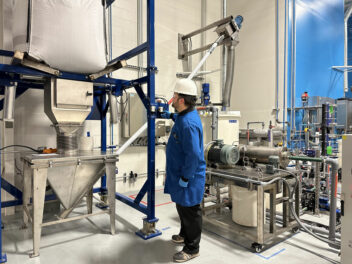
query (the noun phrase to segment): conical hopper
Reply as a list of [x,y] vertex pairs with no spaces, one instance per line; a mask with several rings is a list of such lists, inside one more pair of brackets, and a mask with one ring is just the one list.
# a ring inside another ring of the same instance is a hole
[[72,208],[86,193],[87,191],[91,189],[96,181],[103,175],[104,171],[104,164],[92,163],[83,164],[77,165],[71,165],[59,167],[53,167],[48,170],[48,181],[57,196],[64,207],[66,209]]

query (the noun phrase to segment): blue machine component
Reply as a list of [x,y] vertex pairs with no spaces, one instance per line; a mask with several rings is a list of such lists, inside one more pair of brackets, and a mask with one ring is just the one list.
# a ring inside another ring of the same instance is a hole
[[304,156],[305,155],[309,157],[315,157],[316,153],[315,150],[305,150],[304,152]]
[[[106,115],[108,108],[106,101],[106,94],[110,91],[115,95],[120,96],[124,90],[134,86],[141,99],[147,109],[148,125],[148,177],[144,185],[138,195],[138,199],[134,200],[119,193],[114,194],[117,199],[143,213],[147,216],[144,220],[144,225],[149,225],[152,232],[146,234],[140,231],[136,233],[144,239],[148,239],[162,234],[160,231],[154,228],[155,223],[159,220],[155,216],[155,120],[158,114],[158,110],[161,106],[164,110],[168,110],[168,104],[155,101],[155,31],[154,26],[155,16],[154,12],[155,6],[154,0],[147,0],[147,42],[129,51],[112,61],[131,58],[147,51],[148,64],[147,69],[147,75],[138,79],[130,80],[115,79],[104,76],[94,80],[94,103],[101,121],[101,149],[105,152],[107,147],[106,122]],[[51,77],[80,81],[90,81],[87,75],[74,73],[60,72],[60,76],[55,76],[33,69],[21,66],[17,66],[4,64],[0,64],[0,93],[4,94],[4,87],[10,85],[15,82],[17,83],[17,96],[25,92],[28,88],[40,89],[44,89],[44,84],[36,81],[26,80],[20,78],[20,74],[25,74],[30,76]],[[2,202],[0,197],[0,208],[18,205],[22,204],[22,193],[14,186],[6,182],[1,179],[0,183],[5,185],[0,187],[14,195],[17,199],[12,201]],[[93,189],[94,194],[98,192],[103,194],[107,191],[105,175],[101,180],[101,187]],[[6,262],[6,255],[2,255],[2,248],[1,229],[0,232],[0,263]],[[0,56],[12,57],[14,53],[12,51],[0,50]],[[147,83],[148,88],[146,96],[138,87]],[[140,203],[146,193],[147,195],[147,206]],[[55,195],[46,196],[46,200],[56,199]],[[112,4],[115,0],[107,0],[107,6]],[[0,100],[0,111],[3,106],[3,100]],[[93,117],[91,113],[90,117]]]
[[241,29],[242,23],[243,21],[243,17],[241,15],[237,15],[239,16],[236,16],[235,21],[239,29]]
[[330,210],[330,207],[329,198],[321,197],[319,199],[320,208],[328,211]]
[[209,83],[203,83],[202,86],[202,94],[201,99],[202,105],[209,105],[210,97],[210,88],[209,90],[210,86]]
[[[320,197],[319,200],[319,205],[321,209],[328,211],[330,211],[330,205],[329,198],[325,197]],[[340,209],[336,209],[336,213],[339,214],[341,213],[341,210]]]

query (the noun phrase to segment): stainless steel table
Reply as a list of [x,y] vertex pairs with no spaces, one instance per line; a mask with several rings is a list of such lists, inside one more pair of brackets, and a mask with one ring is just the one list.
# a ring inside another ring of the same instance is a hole
[[[111,234],[115,234],[115,191],[116,193],[115,176],[116,163],[119,157],[111,152],[91,151],[81,151],[76,155],[68,156],[53,154],[35,154],[27,155],[22,157],[24,164],[23,201],[23,217],[25,228],[30,220],[32,222],[33,240],[33,253],[29,256],[34,257],[39,256],[40,240],[42,227],[50,225],[79,219],[102,213],[106,213],[110,214],[110,224]],[[60,215],[58,220],[49,222],[43,223],[43,214],[47,182],[51,187],[60,201],[64,209]],[[97,213],[92,213],[92,201],[93,195],[92,191],[93,185],[106,173],[108,196],[108,210],[104,210]],[[88,213],[82,216],[67,218],[74,208],[80,203],[84,196],[87,196]],[[30,208],[30,204],[32,204],[32,214]]]

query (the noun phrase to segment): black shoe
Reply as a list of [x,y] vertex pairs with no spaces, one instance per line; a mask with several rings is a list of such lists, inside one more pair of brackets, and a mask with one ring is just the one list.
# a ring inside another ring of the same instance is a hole
[[174,254],[173,258],[174,262],[179,262],[177,263],[185,262],[199,256],[200,255],[199,252],[194,254],[189,254],[183,251],[181,251],[179,252],[175,254]]
[[175,243],[179,244],[184,243],[184,238],[182,236],[178,235],[172,235],[172,241]]

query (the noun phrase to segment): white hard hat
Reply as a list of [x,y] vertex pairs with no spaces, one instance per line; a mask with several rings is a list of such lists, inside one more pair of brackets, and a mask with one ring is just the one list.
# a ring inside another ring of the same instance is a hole
[[197,96],[197,87],[194,81],[193,81],[189,79],[181,79],[177,81],[175,87],[174,92],[187,95],[196,96]]

